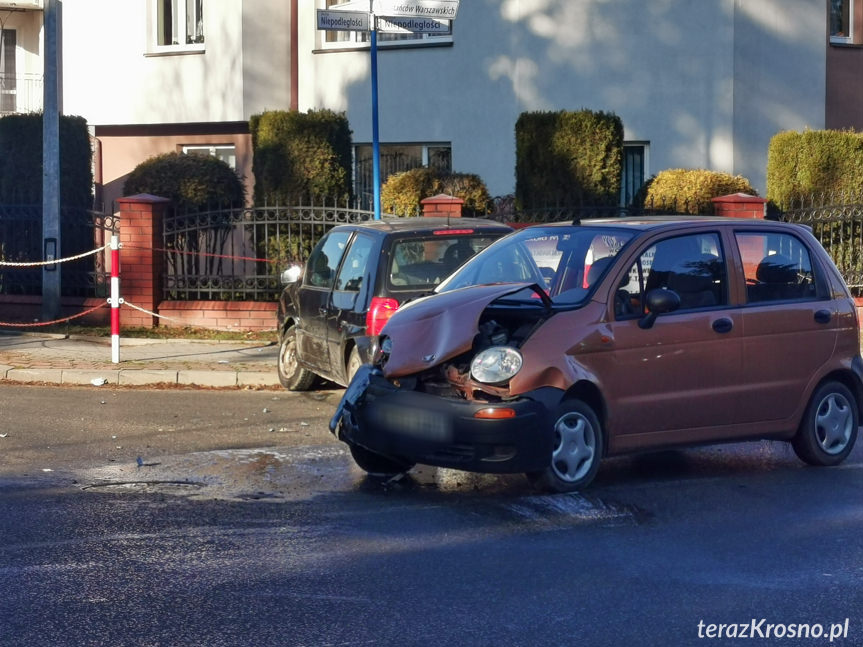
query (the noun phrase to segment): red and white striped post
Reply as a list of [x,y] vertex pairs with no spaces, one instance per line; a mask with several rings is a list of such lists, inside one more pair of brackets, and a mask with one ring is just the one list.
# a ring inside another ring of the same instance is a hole
[[111,307],[111,318],[112,363],[120,363],[119,348],[120,318],[120,308],[121,300],[119,294],[119,238],[117,234],[112,234],[110,243],[111,255],[110,287],[111,295],[109,300]]

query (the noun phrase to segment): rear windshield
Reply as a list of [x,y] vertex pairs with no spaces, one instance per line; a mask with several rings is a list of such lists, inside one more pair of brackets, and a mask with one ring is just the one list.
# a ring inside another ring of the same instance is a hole
[[[542,288],[555,304],[568,305],[581,303],[610,267],[618,253],[634,236],[633,232],[620,229],[584,226],[559,227],[529,227],[500,241],[462,267],[436,290],[442,292],[478,284],[521,282],[535,283]],[[511,296],[508,300],[536,300],[537,295],[529,289]]]
[[429,290],[437,286],[441,281],[474,255],[494,242],[500,235],[482,235],[452,234],[405,239],[395,242],[391,250],[388,274],[389,287],[393,290]]

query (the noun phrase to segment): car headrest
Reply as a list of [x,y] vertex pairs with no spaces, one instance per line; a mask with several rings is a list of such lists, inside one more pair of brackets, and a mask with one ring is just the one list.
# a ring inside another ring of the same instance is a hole
[[780,254],[774,254],[766,257],[759,263],[756,269],[756,279],[763,283],[773,283],[786,284],[795,283],[797,279],[797,274],[796,263],[788,257]]

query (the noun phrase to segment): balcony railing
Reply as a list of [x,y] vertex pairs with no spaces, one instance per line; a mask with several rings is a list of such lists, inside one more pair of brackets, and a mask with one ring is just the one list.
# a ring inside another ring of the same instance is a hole
[[43,75],[33,74],[8,75],[0,73],[0,116],[11,114],[41,111],[43,107]]

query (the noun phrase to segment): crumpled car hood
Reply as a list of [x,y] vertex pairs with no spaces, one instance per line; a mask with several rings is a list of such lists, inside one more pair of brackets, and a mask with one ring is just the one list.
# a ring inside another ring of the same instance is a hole
[[486,307],[497,299],[530,287],[532,283],[508,283],[467,287],[422,298],[408,304],[396,311],[383,329],[382,335],[390,338],[392,345],[389,358],[383,369],[384,376],[388,378],[410,375],[427,369],[470,350],[478,330],[479,319]]

